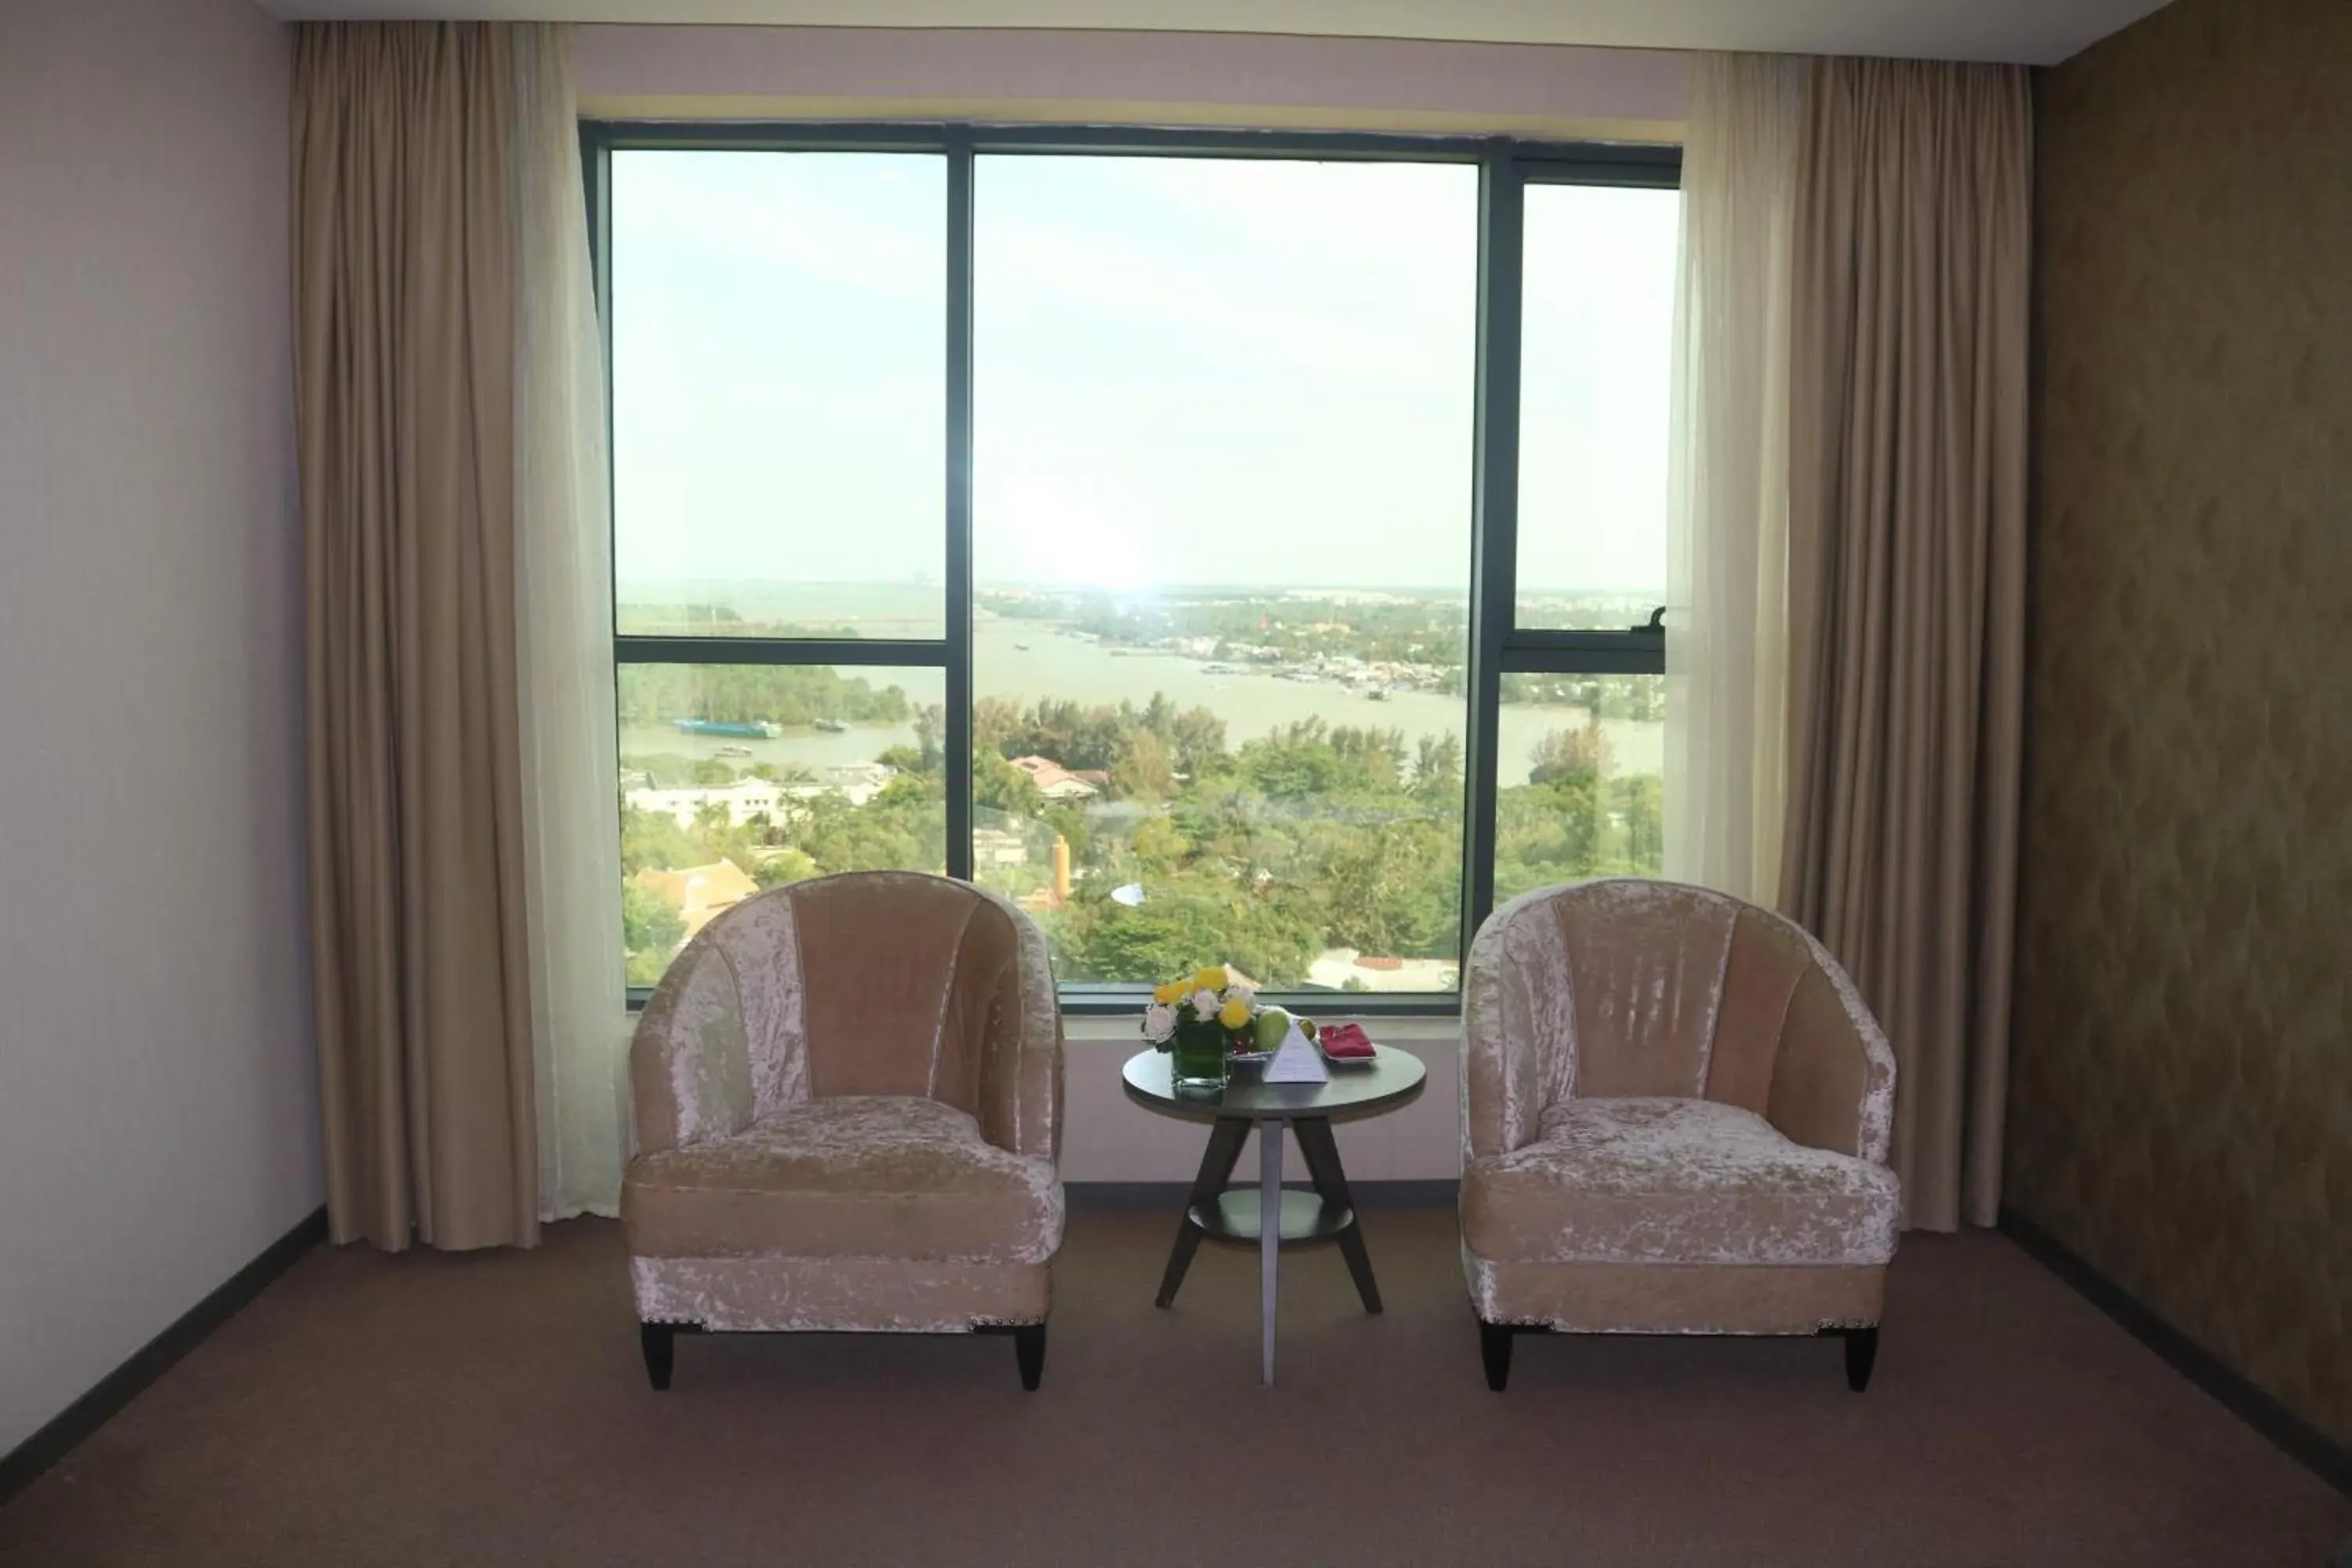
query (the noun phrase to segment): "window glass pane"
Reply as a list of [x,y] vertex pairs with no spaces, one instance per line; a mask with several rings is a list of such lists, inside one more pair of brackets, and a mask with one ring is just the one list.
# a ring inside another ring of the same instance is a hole
[[1538,184],[1526,189],[1517,624],[1525,627],[1621,629],[1644,622],[1665,601],[1667,448],[1679,192]]
[[682,942],[721,910],[762,889],[851,868],[945,870],[944,672],[936,668],[623,664],[618,670],[625,942],[630,984],[653,985]]
[[1456,984],[1475,354],[1476,174],[1469,167],[1192,158],[992,156],[979,160],[976,186],[975,624],[975,864],[981,879],[1023,900],[1046,925],[1065,983],[1151,984],[1204,962],[1229,961],[1266,986],[1444,991]]
[[619,151],[612,156],[612,291],[616,618],[623,634],[936,637],[944,634],[945,159],[931,154]]
[[1651,675],[1509,675],[1503,676],[1504,706],[1500,709],[1496,881],[1496,903],[1539,887],[1601,876],[1663,874],[1664,677]]

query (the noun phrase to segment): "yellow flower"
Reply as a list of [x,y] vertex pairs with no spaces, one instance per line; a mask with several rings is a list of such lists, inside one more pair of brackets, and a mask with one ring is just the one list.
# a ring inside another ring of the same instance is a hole
[[1227,984],[1227,971],[1223,965],[1202,967],[1194,976],[1192,983],[1194,988],[1220,991]]
[[1237,997],[1226,1001],[1220,1009],[1218,1016],[1219,1022],[1228,1029],[1237,1029],[1248,1023],[1252,1016],[1250,1005],[1246,1002]]
[[1164,984],[1154,988],[1153,996],[1155,1002],[1161,1005],[1172,1004],[1185,994],[1185,986],[1181,982]]

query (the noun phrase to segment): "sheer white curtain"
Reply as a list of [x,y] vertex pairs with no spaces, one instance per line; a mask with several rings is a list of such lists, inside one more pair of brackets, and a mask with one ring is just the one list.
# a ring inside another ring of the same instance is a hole
[[1664,847],[1667,877],[1710,886],[1768,906],[1777,901],[1786,775],[1788,485],[1790,265],[1805,62],[1782,56],[1709,55],[1695,58],[1683,175],[1684,211],[1676,309],[1669,487],[1669,612]]
[[512,173],[516,210],[516,507],[525,849],[541,1218],[615,1214],[627,1136],[625,1058],[628,1031],[623,971],[604,379],[588,242],[568,28],[522,24],[513,33],[518,108]]

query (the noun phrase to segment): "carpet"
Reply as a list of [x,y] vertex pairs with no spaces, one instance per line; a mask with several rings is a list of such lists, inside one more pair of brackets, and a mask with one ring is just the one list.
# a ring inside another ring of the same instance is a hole
[[1336,1250],[1286,1258],[1279,1386],[1257,1386],[1255,1254],[1203,1247],[1175,1310],[1150,1306],[1173,1216],[1077,1214],[1061,1258],[1044,1389],[1022,1394],[1008,1339],[835,1336],[681,1339],[673,1392],[654,1394],[642,1373],[616,1226],[587,1220],[552,1226],[536,1252],[383,1255],[354,1247],[314,1252],[0,1514],[0,1563],[305,1566],[523,1564],[1229,1565],[1655,1564],[2226,1564],[2318,1568],[2352,1523],[2352,1503],[2291,1462],[1996,1234],[1907,1237],[1896,1261],[1874,1386],[1849,1394],[1836,1341],[1521,1339],[1508,1394],[1485,1389],[1449,1213],[1373,1211],[1367,1232],[1389,1310],[1375,1319],[1357,1309]]

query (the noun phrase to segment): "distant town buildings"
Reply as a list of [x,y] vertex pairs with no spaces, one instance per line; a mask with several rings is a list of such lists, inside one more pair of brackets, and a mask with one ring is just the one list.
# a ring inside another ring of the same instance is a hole
[[1069,770],[1055,761],[1040,756],[1032,755],[1012,759],[1011,764],[1028,775],[1045,799],[1053,801],[1075,800],[1094,797],[1109,782],[1108,773],[1099,770]]
[[723,858],[713,864],[677,869],[642,869],[632,879],[635,884],[678,908],[689,940],[720,911],[759,892],[758,882],[730,860]]
[[744,827],[760,818],[779,826],[789,819],[795,804],[832,794],[858,807],[866,804],[887,785],[897,771],[882,763],[864,763],[824,768],[812,778],[780,782],[746,775],[726,784],[667,787],[646,785],[626,790],[624,799],[632,809],[670,816],[682,827],[692,827],[706,806],[724,808],[730,826]]
[[977,825],[971,831],[975,868],[997,870],[1020,868],[1028,860],[1029,853],[1026,837],[1016,829]]

